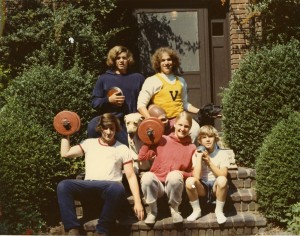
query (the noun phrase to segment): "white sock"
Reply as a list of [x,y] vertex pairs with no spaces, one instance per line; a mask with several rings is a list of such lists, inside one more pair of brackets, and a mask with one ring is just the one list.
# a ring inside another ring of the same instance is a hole
[[170,209],[171,213],[174,212],[178,212],[178,207],[180,206],[176,205],[170,205]]
[[187,221],[194,221],[201,216],[201,210],[200,205],[198,200],[194,200],[196,201],[190,201],[190,205],[192,206],[193,211],[191,215],[187,217]]
[[226,222],[227,218],[225,216],[223,212],[223,207],[224,209],[225,202],[223,202],[216,200],[216,205],[215,212],[218,224],[222,224]]
[[218,200],[216,200],[216,204],[215,213],[223,212],[223,207],[224,209],[225,202],[222,202]]

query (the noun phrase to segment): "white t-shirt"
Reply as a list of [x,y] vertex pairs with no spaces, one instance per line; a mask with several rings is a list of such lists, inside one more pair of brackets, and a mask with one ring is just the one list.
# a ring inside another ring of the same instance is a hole
[[85,155],[85,180],[100,180],[117,181],[121,182],[122,178],[122,169],[123,165],[129,162],[132,162],[132,159],[129,153],[129,148],[125,145],[117,141],[115,143],[113,146],[105,146],[100,143],[99,138],[85,139],[80,145]]
[[[229,157],[228,153],[224,150],[220,149],[217,149],[212,153],[210,155],[212,163],[220,169],[227,167],[227,168],[230,166]],[[201,179],[205,181],[213,181],[217,178],[216,177],[214,174],[204,161],[202,159],[202,162],[201,167],[202,165],[201,172]],[[195,166],[197,156],[193,155],[193,166]]]

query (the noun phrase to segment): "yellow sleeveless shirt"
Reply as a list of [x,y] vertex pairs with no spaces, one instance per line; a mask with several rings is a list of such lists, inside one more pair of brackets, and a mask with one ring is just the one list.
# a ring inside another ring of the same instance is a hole
[[185,109],[183,109],[182,94],[182,86],[177,76],[175,84],[169,84],[158,72],[155,76],[159,78],[162,83],[162,87],[160,91],[153,96],[151,100],[153,104],[155,104],[159,106],[165,110],[168,119],[169,118],[173,118],[175,117]]

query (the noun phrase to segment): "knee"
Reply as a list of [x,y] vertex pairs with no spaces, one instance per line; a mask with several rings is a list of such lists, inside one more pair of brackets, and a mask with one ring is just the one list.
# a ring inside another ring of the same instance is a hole
[[186,189],[191,190],[193,185],[195,185],[196,181],[196,178],[194,177],[189,177],[187,178],[185,184],[186,182]]
[[228,180],[227,179],[225,176],[219,176],[216,181],[216,185],[220,188],[224,188],[227,187]]
[[148,172],[144,173],[141,179],[141,184],[144,186],[148,186],[152,184],[153,180],[153,174],[151,172]]
[[177,185],[181,183],[183,183],[183,178],[182,174],[178,171],[174,171],[170,172],[167,176],[166,181],[168,184],[169,185]]
[[116,182],[112,182],[109,187],[108,186],[107,192],[112,194],[115,195],[121,196],[121,195],[125,194],[125,189],[122,183]]
[[59,194],[65,191],[69,186],[69,181],[67,180],[62,180],[62,181],[58,183],[57,188],[57,193]]

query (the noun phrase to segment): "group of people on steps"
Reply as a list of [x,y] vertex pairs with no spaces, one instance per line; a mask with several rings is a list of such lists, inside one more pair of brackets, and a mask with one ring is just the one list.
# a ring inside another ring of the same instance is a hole
[[[99,115],[91,120],[88,125],[88,138],[74,146],[70,146],[70,136],[61,138],[61,157],[66,158],[85,157],[85,175],[84,180],[74,179],[67,179],[60,182],[57,187],[57,195],[63,224],[66,231],[71,235],[80,235],[81,223],[77,218],[74,200],[84,201],[89,197],[101,203],[96,228],[94,235],[109,235],[117,219],[124,216],[128,211],[125,187],[122,183],[123,175],[127,178],[130,190],[134,200],[133,210],[138,220],[144,220],[146,224],[155,224],[158,212],[157,200],[166,194],[173,222],[180,223],[184,220],[178,209],[182,201],[182,194],[185,189],[193,212],[187,217],[186,221],[194,221],[201,217],[201,209],[198,197],[207,197],[209,201],[216,201],[215,213],[218,224],[226,223],[226,218],[223,211],[227,193],[227,170],[229,166],[229,161],[227,153],[218,147],[219,136],[217,131],[213,126],[207,125],[200,127],[198,123],[192,118],[191,114],[197,114],[200,110],[188,102],[187,83],[179,73],[180,61],[176,51],[168,47],[161,47],[156,50],[151,59],[154,75],[145,79],[143,75],[130,71],[134,62],[132,53],[125,46],[115,46],[108,53],[106,62],[109,69],[98,78],[92,94],[92,107],[97,110]],[[126,114],[138,112],[147,119],[151,116],[147,108],[152,104],[157,105],[164,110],[169,121],[171,132],[163,135],[159,141],[153,145],[143,144],[138,154],[139,161],[145,161],[152,160],[152,165],[149,171],[144,172],[139,182],[133,168],[133,161],[128,146],[127,133],[124,118]],[[108,92],[113,86],[121,89],[122,93],[116,92],[109,96]],[[141,200],[142,196],[149,207],[149,212],[145,213]]]

